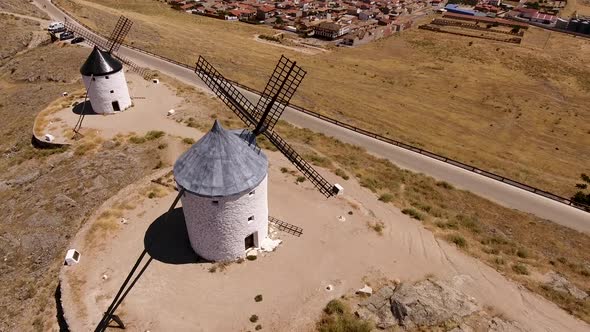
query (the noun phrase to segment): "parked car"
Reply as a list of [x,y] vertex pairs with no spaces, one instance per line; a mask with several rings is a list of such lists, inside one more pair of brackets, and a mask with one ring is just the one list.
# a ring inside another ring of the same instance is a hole
[[66,31],[66,32],[61,33],[59,37],[61,41],[74,38],[74,33],[70,31]]
[[76,37],[71,40],[71,44],[75,44],[80,43],[86,40],[84,39],[86,38],[78,36],[80,37]]
[[48,27],[48,31],[55,32],[56,32],[57,29],[65,29],[65,26],[63,22],[51,22]]

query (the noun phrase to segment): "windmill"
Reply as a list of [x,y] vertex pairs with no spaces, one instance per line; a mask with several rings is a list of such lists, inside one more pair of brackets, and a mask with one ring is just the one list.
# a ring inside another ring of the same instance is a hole
[[[255,144],[256,136],[263,135],[281,151],[310,181],[326,198],[343,193],[343,188],[338,184],[332,185],[324,178],[289,145],[273,129],[304,77],[306,72],[294,62],[282,56],[255,106],[209,63],[200,56],[194,71],[213,91],[246,125],[249,129],[233,131],[225,130],[216,120],[212,129],[179,158],[174,166],[174,174],[178,187],[178,194],[164,217],[166,221],[181,199],[191,246],[199,256],[216,261],[243,256],[245,249],[256,247],[259,241],[267,237],[267,220],[289,233],[300,235],[302,229],[268,216],[267,199],[267,158]],[[100,332],[105,331],[112,320],[124,327],[115,312],[153,260],[151,256],[143,262],[151,243],[146,243],[144,249],[95,329]]]
[[263,135],[327,198],[342,193],[343,189],[339,184],[332,185],[323,177],[282,138],[273,130],[289,102],[306,74],[304,70],[294,62],[284,56],[281,57],[265,87],[256,105],[254,105],[241,93],[220,73],[200,55],[195,68],[195,72],[202,80],[248,127],[252,128],[251,132],[254,136]]
[[94,46],[93,50],[80,70],[86,90],[85,100],[78,120],[74,128],[75,138],[79,136],[79,132],[85,115],[88,99],[95,113],[108,114],[124,110],[132,105],[122,63],[129,65],[133,69],[143,75],[143,70],[129,60],[117,54],[119,48],[134,23],[122,15],[118,21],[109,38],[105,40],[87,32],[69,21],[65,23],[66,28],[85,38],[88,43]]

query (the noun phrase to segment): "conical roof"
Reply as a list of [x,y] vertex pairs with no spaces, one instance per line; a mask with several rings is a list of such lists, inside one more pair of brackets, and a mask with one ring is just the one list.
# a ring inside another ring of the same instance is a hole
[[212,197],[229,196],[248,191],[256,187],[267,176],[268,162],[266,156],[260,151],[233,133],[223,128],[220,123],[216,120],[211,130],[197,142],[176,161],[173,169],[176,182],[187,191],[200,196]]
[[118,60],[113,57],[107,52],[100,50],[96,45],[85,62],[82,66],[80,70],[81,74],[85,76],[102,76],[114,73],[120,71],[122,68],[122,64]]

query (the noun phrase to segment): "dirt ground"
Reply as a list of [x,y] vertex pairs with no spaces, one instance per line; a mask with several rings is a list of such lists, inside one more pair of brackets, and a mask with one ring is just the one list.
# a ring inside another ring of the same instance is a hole
[[[576,191],[575,184],[582,172],[589,172],[586,155],[590,155],[589,98],[589,64],[583,57],[590,49],[590,41],[533,28],[527,32],[521,45],[449,36],[415,29],[355,49],[337,48],[326,54],[308,55],[253,41],[251,36],[257,34],[273,34],[271,29],[234,22],[228,22],[172,11],[164,3],[145,0],[126,1],[124,5],[115,0],[58,0],[61,4],[83,21],[107,35],[119,14],[128,15],[135,23],[127,40],[132,44],[187,63],[194,63],[198,55],[203,55],[231,78],[261,90],[281,53],[293,58],[309,72],[293,102],[313,110],[382,134],[568,197]],[[190,43],[184,38],[190,34]]]
[[[63,268],[61,275],[63,289],[62,298],[66,317],[72,330],[88,330],[94,327],[146,243],[151,243],[147,250],[156,259],[130,293],[117,313],[131,330],[218,331],[247,331],[255,327],[249,320],[250,315],[257,315],[264,331],[310,331],[328,300],[352,293],[367,282],[375,286],[390,280],[414,281],[429,276],[444,278],[458,277],[461,282],[460,289],[476,299],[480,304],[511,320],[516,320],[532,331],[549,330],[583,331],[588,329],[588,325],[574,318],[544,299],[516,285],[491,268],[436,238],[418,222],[402,214],[398,209],[374,199],[371,193],[354,181],[346,181],[346,195],[327,200],[308,183],[297,184],[293,175],[282,172],[281,167],[292,167],[278,152],[267,152],[270,160],[269,183],[269,207],[271,215],[303,228],[303,235],[298,237],[278,232],[284,241],[275,252],[262,254],[254,261],[237,262],[211,273],[212,263],[196,263],[190,249],[181,210],[176,209],[164,227],[160,218],[169,207],[177,193],[166,188],[159,198],[149,198],[149,179],[127,188],[101,207],[71,243],[81,252],[80,264]],[[117,205],[131,206],[116,217],[105,221],[104,216],[117,209]],[[369,226],[380,222],[385,224],[382,235]],[[320,169],[329,181],[338,181],[335,175]],[[262,302],[256,303],[253,298],[259,294],[263,296]],[[327,285],[333,285],[333,291],[326,290]]]

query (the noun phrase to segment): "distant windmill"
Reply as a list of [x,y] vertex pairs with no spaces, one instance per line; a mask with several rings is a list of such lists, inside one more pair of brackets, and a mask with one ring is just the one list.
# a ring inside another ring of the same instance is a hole
[[69,21],[65,23],[67,29],[80,36],[83,36],[87,42],[94,46],[93,50],[85,62],[80,69],[86,89],[86,95],[84,104],[78,121],[73,131],[78,133],[83,121],[86,109],[86,101],[89,99],[94,112],[101,114],[109,114],[124,110],[132,105],[122,63],[129,65],[132,69],[140,71],[139,67],[127,59],[116,54],[134,22],[125,17],[121,16],[107,41],[87,32]]

